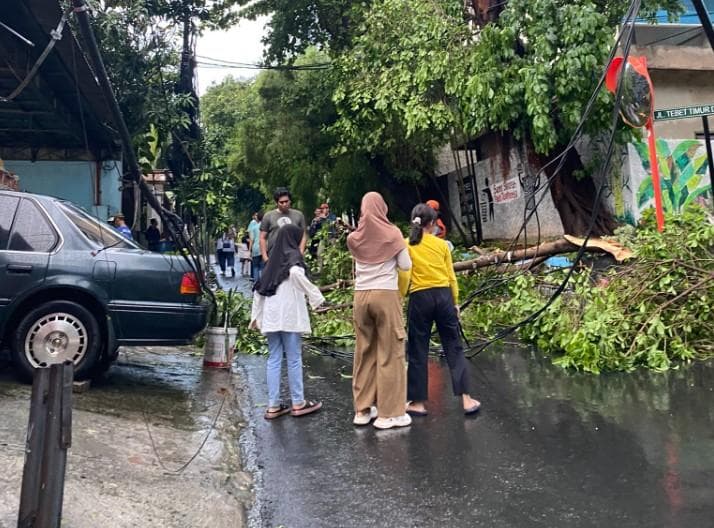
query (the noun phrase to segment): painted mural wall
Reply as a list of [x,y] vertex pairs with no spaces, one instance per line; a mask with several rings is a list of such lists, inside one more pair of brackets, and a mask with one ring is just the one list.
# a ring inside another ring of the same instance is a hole
[[[510,170],[505,175],[500,160],[495,157],[480,161],[475,165],[476,185],[472,190],[465,166],[460,183],[457,171],[449,173],[449,191],[452,210],[461,212],[462,225],[468,230],[468,213],[480,215],[485,240],[511,239],[517,234],[525,215],[538,203],[538,215],[533,217],[527,226],[528,240],[535,240],[540,228],[540,237],[556,237],[562,235],[563,227],[548,190],[539,190],[546,181],[538,181],[524,170],[517,155],[511,153]],[[660,139],[656,142],[664,209],[668,212],[679,213],[691,203],[698,203],[710,208],[712,203],[712,189],[704,141],[687,139]],[[635,225],[644,210],[654,206],[654,194],[646,140],[627,144],[621,151],[622,163],[613,165],[605,185],[605,202],[620,222]],[[589,142],[578,148],[585,164],[594,171],[599,161],[596,144]]]
[[[663,207],[666,212],[679,213],[691,203],[698,203],[710,208],[712,203],[712,189],[704,140],[678,139],[659,139],[656,143]],[[638,221],[643,210],[654,206],[654,189],[652,181],[648,149],[645,141],[628,144],[620,177],[622,181],[617,181],[618,175],[614,175],[614,180],[610,187],[614,189],[622,189],[622,195],[618,197],[614,195],[611,205],[616,215],[622,220],[633,223]]]
[[70,200],[101,219],[106,219],[112,214],[120,210],[121,202],[120,180],[121,176],[121,161],[108,161],[102,163],[100,203],[95,204],[95,179],[96,163],[92,161],[45,161],[5,160],[5,167],[19,176],[19,188],[23,191],[54,196]]

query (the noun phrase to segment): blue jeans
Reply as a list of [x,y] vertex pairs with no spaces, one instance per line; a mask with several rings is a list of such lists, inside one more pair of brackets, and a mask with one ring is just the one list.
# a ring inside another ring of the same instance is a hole
[[301,346],[301,337],[299,333],[293,332],[268,332],[266,335],[268,343],[269,356],[267,362],[267,382],[270,407],[277,407],[281,404],[280,393],[281,370],[283,356],[286,356],[289,387],[293,405],[301,404],[304,400]]
[[252,259],[251,275],[253,280],[256,281],[260,278],[264,265],[263,261],[262,256],[253,256]]

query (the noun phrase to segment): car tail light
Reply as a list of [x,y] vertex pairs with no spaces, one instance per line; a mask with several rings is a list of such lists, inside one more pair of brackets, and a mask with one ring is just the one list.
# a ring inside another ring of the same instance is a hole
[[184,273],[181,281],[180,292],[182,294],[201,294],[201,288],[198,280],[194,272],[188,272]]

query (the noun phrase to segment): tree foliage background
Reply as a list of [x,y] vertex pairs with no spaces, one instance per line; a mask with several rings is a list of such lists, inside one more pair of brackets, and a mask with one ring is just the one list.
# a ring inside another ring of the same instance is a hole
[[[363,189],[380,189],[403,215],[421,196],[435,165],[435,150],[447,144],[457,145],[490,131],[526,145],[543,164],[562,151],[580,120],[603,69],[628,3],[612,0],[524,0],[465,2],[454,0],[378,0],[355,2],[344,0],[259,0],[245,3],[244,16],[270,15],[264,64],[279,68],[261,74],[243,90],[231,91],[238,107],[250,97],[255,111],[229,124],[204,115],[206,127],[224,127],[219,135],[231,138],[225,161],[237,178],[261,190],[267,197],[272,186],[289,185],[308,212],[319,199],[328,197],[341,208],[356,208]],[[577,183],[575,175],[588,172],[576,159],[559,191],[570,207],[561,209],[561,216],[574,216],[574,231],[581,229],[594,186],[591,182]],[[595,138],[609,127],[612,97],[602,90],[584,130]],[[667,10],[674,18],[683,8],[678,0],[644,0],[639,16],[651,19],[658,8]],[[617,139],[625,141],[629,134],[623,128]],[[209,92],[203,100],[206,106],[214,96]],[[605,221],[603,231],[612,228]],[[226,91],[225,85],[212,89]]]
[[[137,145],[152,163],[150,143],[161,146],[164,154],[178,145],[200,161],[191,178],[181,182],[179,191],[187,203],[209,209],[206,214],[230,220],[270,203],[273,187],[290,186],[298,206],[308,211],[327,198],[338,211],[357,210],[362,193],[373,188],[383,192],[398,218],[407,214],[412,204],[428,197],[437,149],[449,144],[457,146],[486,133],[494,133],[514,144],[524,144],[540,166],[560,153],[579,121],[601,73],[628,4],[614,0],[511,0],[505,1],[407,0],[107,0],[95,2],[98,33],[120,101]],[[240,16],[253,17],[269,15],[264,62],[269,69],[248,82],[230,79],[211,88],[202,101],[201,129],[204,137],[189,149],[186,133],[196,112],[194,96],[176,88],[182,81],[182,53],[202,30],[231,27]],[[592,209],[593,185],[586,168],[576,158],[553,183],[555,201],[565,225],[578,232]],[[585,130],[595,138],[609,126],[610,96],[602,91]],[[674,17],[682,10],[679,0],[643,0],[640,16],[646,18],[663,8]],[[611,230],[611,223],[603,221],[600,230]],[[628,139],[624,129],[618,139]]]
[[173,131],[189,125],[186,120],[187,108],[193,102],[175,89],[179,80],[185,23],[190,37],[195,38],[201,31],[228,28],[237,22],[238,14],[235,8],[239,0],[99,0],[90,2],[94,21],[94,27],[113,86],[126,120],[130,132],[137,142],[141,142],[143,134],[149,133],[152,124],[164,137]]

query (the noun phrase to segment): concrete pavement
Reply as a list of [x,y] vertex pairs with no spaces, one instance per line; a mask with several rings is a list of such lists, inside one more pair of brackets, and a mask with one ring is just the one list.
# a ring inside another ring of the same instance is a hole
[[[74,395],[73,443],[69,453],[62,525],[74,528],[184,527],[241,528],[245,525],[244,511],[251,498],[252,476],[241,470],[237,442],[242,419],[236,396],[235,376],[227,371],[202,370],[202,357],[191,348],[158,347],[122,349],[118,361],[104,378],[94,383],[88,392]],[[24,444],[29,408],[30,387],[17,382],[5,364],[0,367],[0,528],[16,527],[24,454]],[[195,454],[207,434],[208,439],[195,460],[182,472],[174,473]]]

